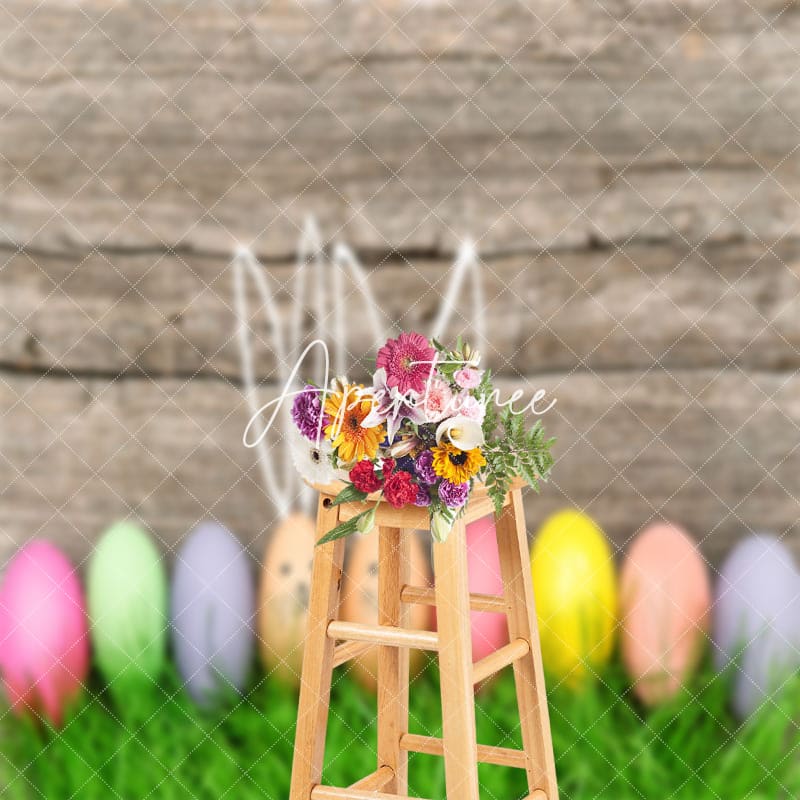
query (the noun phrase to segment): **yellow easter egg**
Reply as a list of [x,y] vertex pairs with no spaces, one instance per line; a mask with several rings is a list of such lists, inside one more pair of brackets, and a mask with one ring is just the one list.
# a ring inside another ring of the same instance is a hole
[[617,617],[617,586],[612,552],[602,530],[586,515],[574,510],[564,510],[549,517],[543,524],[534,540],[531,553],[531,565],[544,665],[546,671],[574,686],[608,662],[614,646]]

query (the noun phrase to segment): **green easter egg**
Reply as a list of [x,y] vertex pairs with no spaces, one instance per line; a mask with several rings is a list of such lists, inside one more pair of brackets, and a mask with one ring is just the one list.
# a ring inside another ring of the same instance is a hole
[[99,669],[108,682],[112,691],[124,691],[131,681],[152,681],[158,677],[164,667],[169,625],[167,607],[167,576],[160,554],[148,533],[133,522],[120,522],[107,529],[97,545],[89,563],[87,584],[88,606],[95,655]]

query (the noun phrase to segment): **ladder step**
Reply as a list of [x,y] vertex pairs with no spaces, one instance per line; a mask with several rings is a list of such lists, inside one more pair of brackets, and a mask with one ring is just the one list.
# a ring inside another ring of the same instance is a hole
[[527,655],[530,651],[530,646],[526,639],[518,638],[473,664],[473,683],[479,683],[515,661]]
[[372,791],[379,791],[385,787],[394,777],[394,771],[391,767],[384,765],[374,772],[362,779],[352,784],[349,789],[353,790]]
[[[523,769],[526,767],[526,755],[524,751],[516,749],[477,744],[478,762]],[[405,751],[442,756],[444,752],[444,746],[441,738],[412,734],[403,734],[400,739],[400,748]],[[533,800],[537,800],[534,792]]]
[[373,645],[367,642],[351,641],[334,647],[333,669],[351,660],[359,657],[371,649]]
[[[405,795],[390,794],[368,790],[361,790],[350,788],[340,788],[318,785],[312,789],[310,796],[311,800],[418,800]],[[539,800],[537,797],[533,800]]]
[[434,632],[401,628],[397,627],[365,624],[335,620],[329,623],[327,630],[327,636],[335,640],[363,642],[375,645],[405,647],[436,651],[439,646],[438,635]]
[[[503,597],[488,594],[472,593],[470,597],[470,608],[475,611],[507,613],[508,605]],[[401,589],[401,599],[404,603],[436,606],[435,590],[431,588],[406,585]]]

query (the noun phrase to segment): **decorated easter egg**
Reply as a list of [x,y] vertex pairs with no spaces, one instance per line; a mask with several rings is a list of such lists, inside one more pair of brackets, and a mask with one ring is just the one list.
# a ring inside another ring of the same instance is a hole
[[800,667],[800,574],[789,550],[776,537],[758,534],[741,541],[721,565],[715,593],[713,640],[715,664],[721,669],[732,667],[734,671],[734,709],[742,717],[751,713]]
[[[466,525],[466,532],[468,568],[468,579],[470,592],[502,596],[504,590],[500,565],[494,517],[490,515]],[[508,642],[508,622],[505,614],[491,612],[471,611],[472,649],[473,661],[479,660]]]
[[171,594],[172,643],[178,672],[192,698],[201,705],[209,705],[228,694],[241,691],[253,662],[255,635],[255,588],[249,557],[237,539],[225,528],[217,523],[206,522],[197,526],[182,545],[176,555]]
[[711,602],[711,586],[705,562],[693,540],[679,526],[661,523],[651,525],[636,537],[628,551],[621,570],[619,593],[621,626],[620,633],[622,658],[627,671],[633,682],[633,690],[644,703],[653,705],[675,695],[695,668],[702,654],[708,628]]
[[531,563],[537,613],[545,670],[574,686],[609,660],[614,644],[617,608],[617,589],[612,552],[602,531],[588,516],[575,510],[565,510],[549,516],[539,531],[532,546]]
[[24,546],[9,563],[0,590],[0,672],[12,709],[19,714],[27,712],[44,715],[55,725],[61,724],[66,707],[79,693],[88,673],[89,663],[89,641],[83,592],[75,570],[65,555],[55,545],[36,539]]
[[261,656],[269,674],[291,684],[298,684],[301,672],[315,542],[315,524],[308,516],[300,514],[292,514],[282,521],[271,536],[266,547],[260,581],[258,603],[258,637]]
[[[379,535],[377,529],[369,534],[352,538],[351,545],[342,583],[340,617],[348,621],[369,624],[378,624],[378,587]],[[418,534],[412,531],[409,538],[409,585],[429,587],[431,580],[429,564]],[[377,684],[377,648],[371,648],[366,654],[352,663],[353,673],[364,686],[374,690]],[[407,618],[406,627],[431,630],[431,607],[420,604],[407,605]],[[421,651],[413,649],[409,651],[412,674],[420,669],[424,663],[424,656]]]
[[111,690],[121,695],[125,693],[131,681],[152,681],[158,677],[164,665],[169,622],[167,612],[167,585],[165,569],[159,552],[148,533],[132,522],[118,522],[107,530],[98,543],[89,562],[87,583],[89,614],[97,663]]

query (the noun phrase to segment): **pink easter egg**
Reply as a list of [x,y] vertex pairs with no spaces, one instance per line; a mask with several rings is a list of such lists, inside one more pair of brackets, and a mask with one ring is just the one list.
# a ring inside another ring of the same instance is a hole
[[24,546],[10,562],[0,589],[0,672],[12,707],[18,715],[27,712],[46,715],[56,726],[62,722],[65,708],[79,693],[89,669],[89,643],[84,595],[75,570],[65,555],[55,546],[45,541],[35,540]]
[[622,660],[633,683],[634,692],[646,705],[654,705],[675,695],[685,683],[701,657],[709,624],[711,600],[711,587],[706,565],[694,541],[679,526],[663,523],[650,526],[638,535],[629,549],[622,566],[620,583],[621,633]]
[[[466,531],[469,587],[471,592],[498,595],[503,595],[503,585],[494,517],[490,515],[466,525]],[[491,653],[508,642],[508,629],[506,615],[492,612],[471,611],[473,661],[477,661]]]

